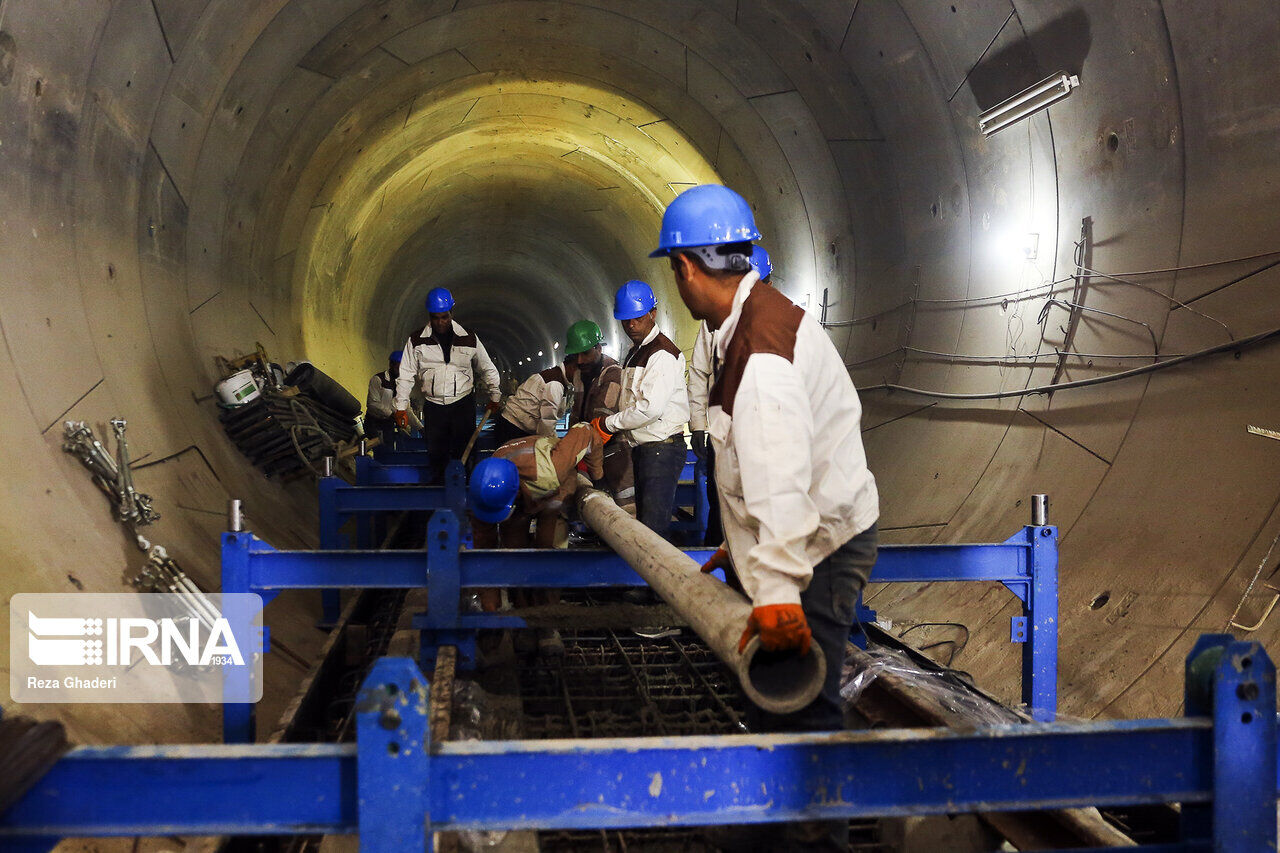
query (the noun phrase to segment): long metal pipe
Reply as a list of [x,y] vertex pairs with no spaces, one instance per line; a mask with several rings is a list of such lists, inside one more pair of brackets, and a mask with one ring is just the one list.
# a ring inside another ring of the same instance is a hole
[[758,637],[752,638],[741,655],[737,646],[753,607],[748,599],[714,577],[702,573],[696,562],[618,507],[608,495],[596,490],[585,490],[577,505],[582,518],[672,607],[735,673],[749,699],[761,709],[777,714],[796,712],[814,700],[821,690],[828,664],[816,643],[806,655],[767,652],[761,648]]

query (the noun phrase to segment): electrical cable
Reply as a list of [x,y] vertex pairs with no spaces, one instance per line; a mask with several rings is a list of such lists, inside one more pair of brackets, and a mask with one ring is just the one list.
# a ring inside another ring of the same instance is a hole
[[1088,387],[1135,377],[1228,351],[1241,351],[1266,342],[1280,335],[1280,328],[1274,328],[1267,331],[1191,353],[1173,357],[1168,360],[1102,376],[1062,383],[1008,391],[977,393],[954,393],[915,388],[889,383],[868,386],[858,389],[860,393],[875,391],[895,391],[930,398],[956,400],[990,400],[1020,397]]
[[1024,361],[1028,362],[1025,366],[1034,368],[1041,365],[1034,363],[1045,359],[1047,364],[1052,364],[1061,358],[1073,358],[1107,360],[1166,358],[1180,357],[1183,353],[1163,353],[1155,356],[1143,354],[1105,354],[1068,352],[1056,349],[1051,352],[1027,354],[983,355],[973,355],[935,351],[909,346],[900,346],[882,354],[846,364],[846,369],[885,359],[904,352],[911,353],[964,363],[994,363],[1007,364],[1013,362]]
[[971,634],[967,626],[957,622],[920,622],[912,625],[904,630],[898,635],[899,639],[904,639],[908,633],[923,627],[952,627],[961,629],[964,633],[963,637],[958,640],[943,640],[919,647],[921,652],[943,645],[950,644],[954,648],[944,667],[950,670],[954,659],[967,647]]

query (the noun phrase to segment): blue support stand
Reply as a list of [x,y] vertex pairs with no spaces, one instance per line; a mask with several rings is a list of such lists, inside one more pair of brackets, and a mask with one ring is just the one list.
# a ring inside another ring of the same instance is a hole
[[428,526],[426,549],[428,603],[425,621],[414,622],[421,628],[420,665],[428,671],[433,670],[437,651],[443,645],[455,645],[458,651],[458,666],[465,669],[472,668],[476,660],[476,639],[474,627],[462,627],[460,615],[462,580],[460,564],[460,540],[459,519],[449,509],[435,512]]
[[[248,543],[251,539],[251,533],[223,533],[222,562],[222,593],[250,593],[250,567]],[[223,743],[253,743],[256,735],[256,717],[254,705],[249,703],[224,702],[222,709]],[[246,675],[243,667],[231,667],[226,670],[223,696],[244,696],[247,692],[242,684],[229,681]]]
[[429,716],[427,683],[418,668],[408,658],[383,658],[376,663],[365,680],[356,700],[356,726],[360,755],[357,776],[359,830],[362,849],[424,853],[431,850],[430,809],[424,807],[429,801]]
[[1214,851],[1277,850],[1276,793],[1257,783],[1277,776],[1276,667],[1259,643],[1237,642],[1231,634],[1201,635],[1186,661],[1185,713],[1189,717],[1213,717],[1213,796],[1211,804],[1184,803],[1181,815],[1182,834],[1185,841],[1211,843]]

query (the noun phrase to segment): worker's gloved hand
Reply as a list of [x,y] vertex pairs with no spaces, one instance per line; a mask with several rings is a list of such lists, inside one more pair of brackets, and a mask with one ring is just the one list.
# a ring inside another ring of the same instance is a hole
[[707,442],[707,434],[705,430],[693,430],[691,434],[691,439],[690,444],[693,451],[698,460],[705,460],[706,456]]
[[607,429],[604,424],[604,418],[598,417],[591,421],[592,426],[603,444],[607,444],[614,434]]
[[490,414],[496,414],[502,410],[502,403],[498,401],[491,401],[486,404],[486,411]]
[[719,547],[713,554],[701,567],[701,573],[708,574],[717,569],[729,570],[731,564],[728,552],[724,547]]
[[406,410],[395,410],[393,414],[393,420],[397,427],[406,430],[410,427],[408,411]]
[[748,620],[747,627],[740,639],[738,650],[740,654],[744,651],[751,637],[759,634],[762,647],[769,651],[798,650],[801,655],[807,654],[811,645],[812,633],[800,604],[777,604],[755,607]]

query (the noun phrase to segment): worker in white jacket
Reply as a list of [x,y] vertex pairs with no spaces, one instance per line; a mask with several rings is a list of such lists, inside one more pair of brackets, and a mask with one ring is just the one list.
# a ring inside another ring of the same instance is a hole
[[638,520],[664,537],[668,535],[679,476],[685,463],[686,450],[683,433],[690,414],[685,381],[685,359],[681,351],[656,325],[656,297],[647,283],[633,280],[626,283],[616,292],[615,314],[633,344],[623,364],[623,386],[618,412],[596,420],[607,434],[622,433],[632,453]]
[[[840,673],[859,595],[875,561],[879,500],[874,477],[868,469],[860,431],[861,403],[839,354],[817,321],[750,270],[751,241],[759,238],[750,206],[739,194],[719,185],[704,185],[682,192],[664,214],[658,256],[668,256],[683,302],[712,332],[712,382],[707,401],[707,431],[714,451],[725,543],[704,568],[704,572],[731,561],[753,606],[740,643],[758,634],[765,650],[806,654],[816,640],[827,660],[827,677],[820,695],[808,707],[789,715],[770,715],[752,707],[753,731],[825,731],[844,727],[839,694]],[[847,822],[833,821],[787,828],[793,834],[772,849],[847,849]]]
[[[374,374],[370,379],[366,403],[364,423],[364,434],[369,437],[380,435],[394,427],[396,384],[403,355],[403,350],[396,350],[390,353],[387,369]],[[415,388],[410,398],[409,421],[420,428],[422,400],[421,394]]]
[[476,410],[473,396],[477,383],[489,396],[487,407],[490,412],[500,411],[500,380],[498,372],[478,337],[452,319],[453,297],[446,288],[434,288],[427,296],[429,323],[422,331],[411,336],[405,345],[398,378],[394,417],[398,425],[407,426],[410,395],[416,387],[425,397],[423,418],[429,465],[433,480],[441,479],[448,460],[460,458],[476,426]]
[[[716,492],[714,472],[715,464],[714,449],[710,447],[707,438],[707,399],[711,384],[712,365],[711,332],[704,320],[699,325],[689,364],[688,389],[690,413],[691,448],[699,459],[705,463],[707,496],[709,507],[704,545],[718,544],[723,541],[723,532],[720,520],[719,498]],[[753,246],[750,264],[761,282],[770,283],[772,272],[771,257],[762,246]],[[729,581],[738,587],[737,580],[729,569]]]
[[531,436],[557,437],[556,424],[568,411],[567,389],[572,387],[577,356],[566,355],[563,364],[535,373],[528,377],[506,401],[501,414],[495,421],[494,442],[499,446],[514,440]]

